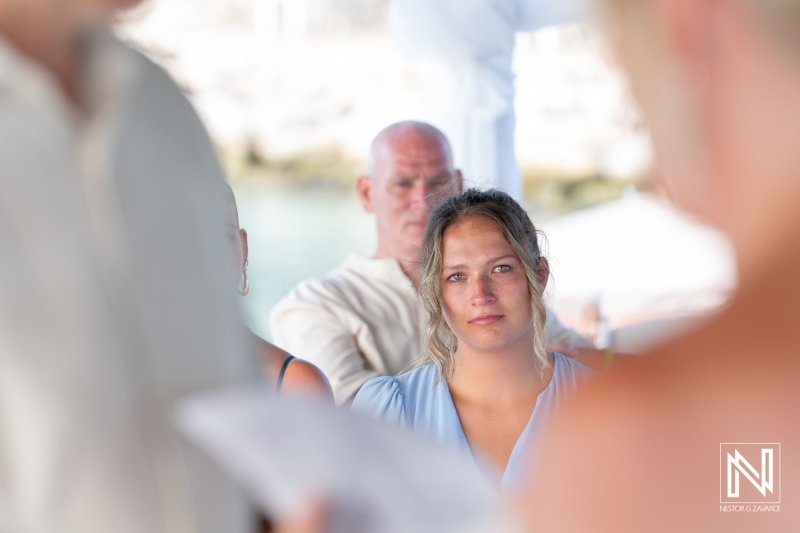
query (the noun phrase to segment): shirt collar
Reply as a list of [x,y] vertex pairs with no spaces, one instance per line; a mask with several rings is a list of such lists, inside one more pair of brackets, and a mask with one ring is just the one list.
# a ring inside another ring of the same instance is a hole
[[401,267],[399,262],[394,258],[381,258],[383,259],[368,258],[355,254],[351,254],[344,264],[359,271],[368,272],[372,275],[376,275],[393,283],[413,288],[413,283],[404,272]]

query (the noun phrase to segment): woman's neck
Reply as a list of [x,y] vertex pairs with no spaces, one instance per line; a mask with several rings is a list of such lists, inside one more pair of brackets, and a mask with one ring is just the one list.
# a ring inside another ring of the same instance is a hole
[[543,373],[542,364],[534,354],[532,336],[514,347],[494,352],[478,351],[465,346],[458,348],[455,357],[455,370],[448,380],[448,385],[452,396],[461,400],[486,406],[487,408],[513,406],[523,399],[538,395],[548,385],[552,375],[552,367]]

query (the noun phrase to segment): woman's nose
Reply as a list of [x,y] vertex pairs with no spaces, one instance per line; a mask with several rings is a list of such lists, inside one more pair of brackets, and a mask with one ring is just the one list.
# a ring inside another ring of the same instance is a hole
[[472,298],[473,304],[480,305],[487,305],[496,302],[496,297],[492,288],[492,284],[485,276],[479,275],[474,278]]

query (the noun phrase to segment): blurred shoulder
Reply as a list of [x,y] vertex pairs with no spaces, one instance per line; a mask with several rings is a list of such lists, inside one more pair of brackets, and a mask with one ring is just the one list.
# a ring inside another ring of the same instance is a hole
[[356,278],[363,275],[359,272],[354,272],[349,264],[351,260],[347,260],[340,266],[324,274],[299,281],[275,306],[273,314],[280,314],[284,309],[304,304],[318,304],[323,302],[334,303],[342,301],[347,295],[352,293],[354,289],[358,284]]
[[332,400],[333,396],[328,379],[320,369],[311,363],[295,357],[287,365],[287,360],[292,356],[286,351],[254,335],[262,358],[266,376],[270,383],[276,384],[282,368],[286,365],[281,391],[290,394],[309,394],[320,395]]
[[308,318],[360,323],[369,318],[368,308],[384,314],[389,309],[396,310],[398,301],[406,305],[406,301],[398,298],[394,293],[396,281],[381,275],[380,268],[374,269],[368,268],[376,261],[353,254],[338,267],[322,275],[300,281],[274,306],[270,316],[273,334],[281,335],[278,331],[289,323],[299,322],[301,328]]
[[[150,119],[156,120],[169,130],[179,128],[189,136],[188,141],[195,143],[200,142],[210,147],[211,143],[205,128],[187,94],[167,71],[143,50],[132,44],[125,43],[112,35],[100,36],[100,45],[106,48],[106,69],[115,67],[122,80],[127,75],[127,97],[129,101],[129,116],[135,122],[141,122]],[[180,139],[174,139],[173,144],[180,145]],[[109,71],[109,77],[115,73]],[[199,153],[194,156],[204,155]]]
[[145,50],[133,43],[124,42],[112,34],[100,35],[101,46],[105,46],[108,51],[115,56],[117,60],[126,61],[129,67],[134,66],[140,75],[140,78],[157,84],[171,93],[177,95],[184,95],[184,94],[173,79],[162,66],[157,63]]
[[282,391],[290,394],[299,393],[311,393],[318,394],[333,401],[333,394],[329,381],[323,372],[317,367],[311,363],[301,359],[295,358],[287,365],[282,386]]

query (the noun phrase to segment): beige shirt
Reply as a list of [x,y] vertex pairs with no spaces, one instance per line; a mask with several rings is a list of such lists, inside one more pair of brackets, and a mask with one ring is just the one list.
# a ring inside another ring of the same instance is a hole
[[227,199],[220,187],[222,176],[207,135],[186,98],[158,67],[103,32],[91,40],[85,88],[90,110],[80,113],[65,99],[51,75],[0,39],[0,531],[19,533],[147,533],[242,532],[252,529],[254,516],[237,490],[199,453],[187,447],[172,429],[173,405],[187,393],[243,382],[257,371],[236,313],[235,277],[224,241]]
[[[376,376],[396,375],[425,354],[423,339],[427,318],[411,282],[395,259],[372,259],[352,255],[337,269],[321,277],[300,282],[271,312],[271,330],[275,343],[282,348],[318,366],[330,380],[337,404],[343,404],[352,399],[365,382]],[[547,337],[549,342],[574,345],[589,345],[578,334],[563,327],[553,313],[548,310]]]

